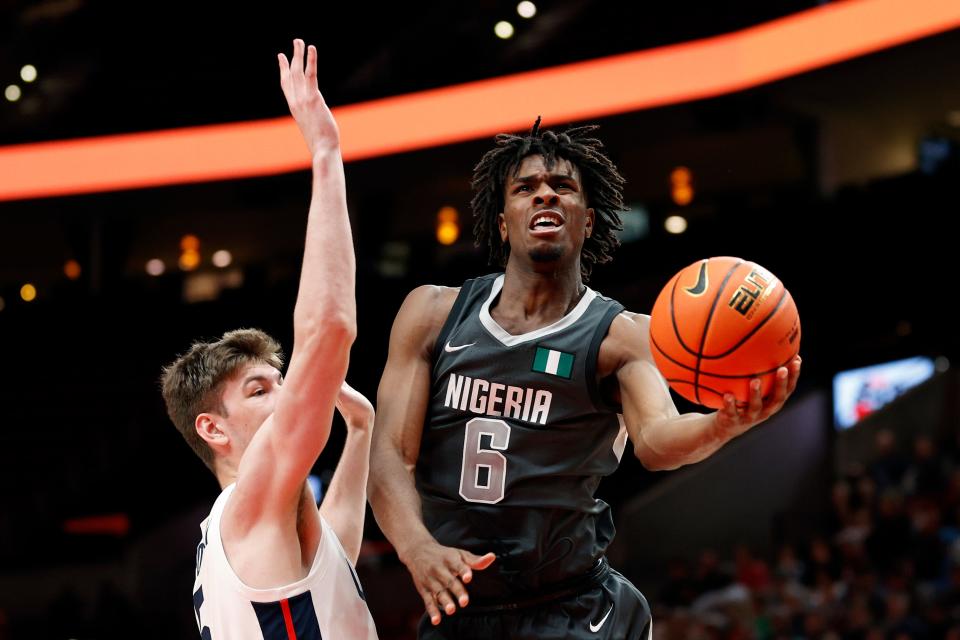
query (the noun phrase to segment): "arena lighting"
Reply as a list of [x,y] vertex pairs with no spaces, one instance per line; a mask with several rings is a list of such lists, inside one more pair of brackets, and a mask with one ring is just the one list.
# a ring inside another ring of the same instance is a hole
[[163,274],[166,267],[164,262],[157,258],[153,258],[155,259],[151,259],[146,263],[145,268],[148,274],[152,276],[159,276]]
[[219,268],[224,268],[230,265],[232,261],[232,254],[227,250],[218,250],[212,254],[212,263]]
[[69,280],[78,280],[82,273],[82,268],[78,261],[71,259],[64,264],[64,273]]
[[443,245],[451,245],[455,243],[460,236],[459,215],[457,209],[451,206],[445,206],[438,210],[436,228],[436,237],[438,242]]
[[26,302],[31,302],[35,300],[37,295],[37,291],[34,285],[30,283],[25,283],[20,289],[20,295],[22,300]]
[[692,174],[688,168],[681,166],[674,169],[670,174],[671,188],[671,195],[674,203],[680,206],[688,205],[692,200],[694,196],[694,190],[692,184]]
[[[960,27],[960,3],[955,0],[848,0],[821,6],[729,34],[632,53],[340,107],[333,111],[340,127],[343,158],[350,161],[473,139],[530,128],[534,104],[547,122],[564,123],[717,96],[746,89]],[[288,116],[269,120],[0,147],[0,201],[261,176],[307,169],[311,162],[293,120]],[[554,86],[579,86],[558,101]],[[550,105],[543,104],[542,95],[552,95]]]
[[524,18],[527,19],[531,18],[536,15],[537,9],[535,3],[525,0],[518,4],[516,8],[519,15]]
[[36,67],[30,64],[25,64],[21,69],[20,73],[21,79],[25,82],[30,83],[36,80],[38,74]]
[[506,21],[498,21],[494,27],[494,31],[497,36],[502,39],[508,39],[512,37],[514,33],[514,28],[510,22]]
[[665,220],[665,228],[669,233],[677,235],[684,233],[687,230],[688,224],[684,217],[677,215],[672,215]]
[[202,260],[197,250],[186,250],[181,253],[178,264],[183,271],[191,271],[197,268]]
[[180,247],[182,251],[199,251],[200,246],[200,242],[198,237],[192,234],[185,234],[180,241]]
[[106,535],[122,537],[129,533],[131,525],[127,513],[112,514],[68,519],[63,524],[63,531],[68,534],[79,535]]

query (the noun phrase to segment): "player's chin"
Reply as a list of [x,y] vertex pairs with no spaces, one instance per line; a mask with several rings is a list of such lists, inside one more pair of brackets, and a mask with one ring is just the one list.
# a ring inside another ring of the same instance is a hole
[[553,263],[558,261],[563,258],[566,252],[564,246],[557,244],[551,244],[543,243],[533,247],[529,251],[529,256],[532,262],[537,263]]

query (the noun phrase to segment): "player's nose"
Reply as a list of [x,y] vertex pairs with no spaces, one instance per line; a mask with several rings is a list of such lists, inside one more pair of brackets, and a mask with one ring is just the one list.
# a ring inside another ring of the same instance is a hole
[[539,205],[556,203],[559,199],[558,194],[545,182],[540,185],[534,197],[534,203]]

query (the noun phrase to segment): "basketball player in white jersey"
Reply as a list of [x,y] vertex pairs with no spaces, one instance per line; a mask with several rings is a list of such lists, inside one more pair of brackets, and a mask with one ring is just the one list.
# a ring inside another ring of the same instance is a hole
[[[317,87],[317,50],[296,39],[291,63],[279,53],[281,85],[288,105],[312,155],[313,181],[300,286],[294,314],[294,346],[286,377],[282,378],[280,346],[263,332],[248,329],[229,332],[215,342],[198,343],[163,371],[163,393],[169,415],[189,444],[216,476],[223,490],[202,527],[193,600],[201,637],[207,640],[318,640],[322,638],[376,639],[376,631],[354,568],[362,537],[369,449],[374,412],[370,403],[345,383],[350,350],[356,334],[355,265],[337,126]],[[344,418],[349,430],[341,459],[319,512],[306,477],[328,440],[335,405]]]

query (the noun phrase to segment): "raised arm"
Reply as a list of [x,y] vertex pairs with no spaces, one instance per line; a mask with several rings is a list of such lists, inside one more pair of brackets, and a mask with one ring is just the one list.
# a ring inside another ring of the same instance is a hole
[[799,357],[792,362],[789,368],[783,366],[778,372],[774,395],[764,403],[761,397],[759,381],[753,381],[753,394],[747,407],[738,408],[732,393],[725,396],[725,408],[706,414],[697,413],[679,414],[671,398],[667,384],[655,366],[649,347],[649,316],[625,313],[616,318],[601,349],[601,359],[606,358],[609,367],[612,362],[618,384],[626,426],[636,455],[647,469],[666,470],[701,461],[711,455],[732,439],[767,419],[781,409],[796,387],[800,369]]
[[367,503],[366,490],[369,468],[370,445],[375,413],[373,407],[367,398],[344,382],[340,390],[336,405],[347,426],[347,436],[341,456],[319,511],[334,530],[348,558],[355,564],[361,547]]
[[306,477],[328,439],[334,405],[347,369],[350,349],[356,333],[353,244],[346,205],[345,186],[337,126],[317,87],[317,52],[312,45],[305,51],[303,40],[295,40],[292,62],[279,53],[280,81],[287,103],[311,153],[313,177],[311,202],[308,215],[303,263],[294,317],[294,344],[286,379],[278,395],[274,411],[254,435],[239,465],[235,498],[228,503],[230,524],[237,527],[237,534],[257,522],[274,522],[294,516]]
[[473,569],[483,570],[494,560],[493,554],[478,556],[467,551],[439,545],[423,524],[421,502],[415,486],[414,472],[417,462],[429,395],[433,345],[456,297],[456,290],[427,286],[411,291],[398,313],[391,332],[389,354],[378,391],[376,424],[372,443],[370,480],[368,488],[369,499],[378,523],[410,572],[433,624],[439,624],[441,609],[449,615],[468,603],[468,596],[463,584],[471,582]]

